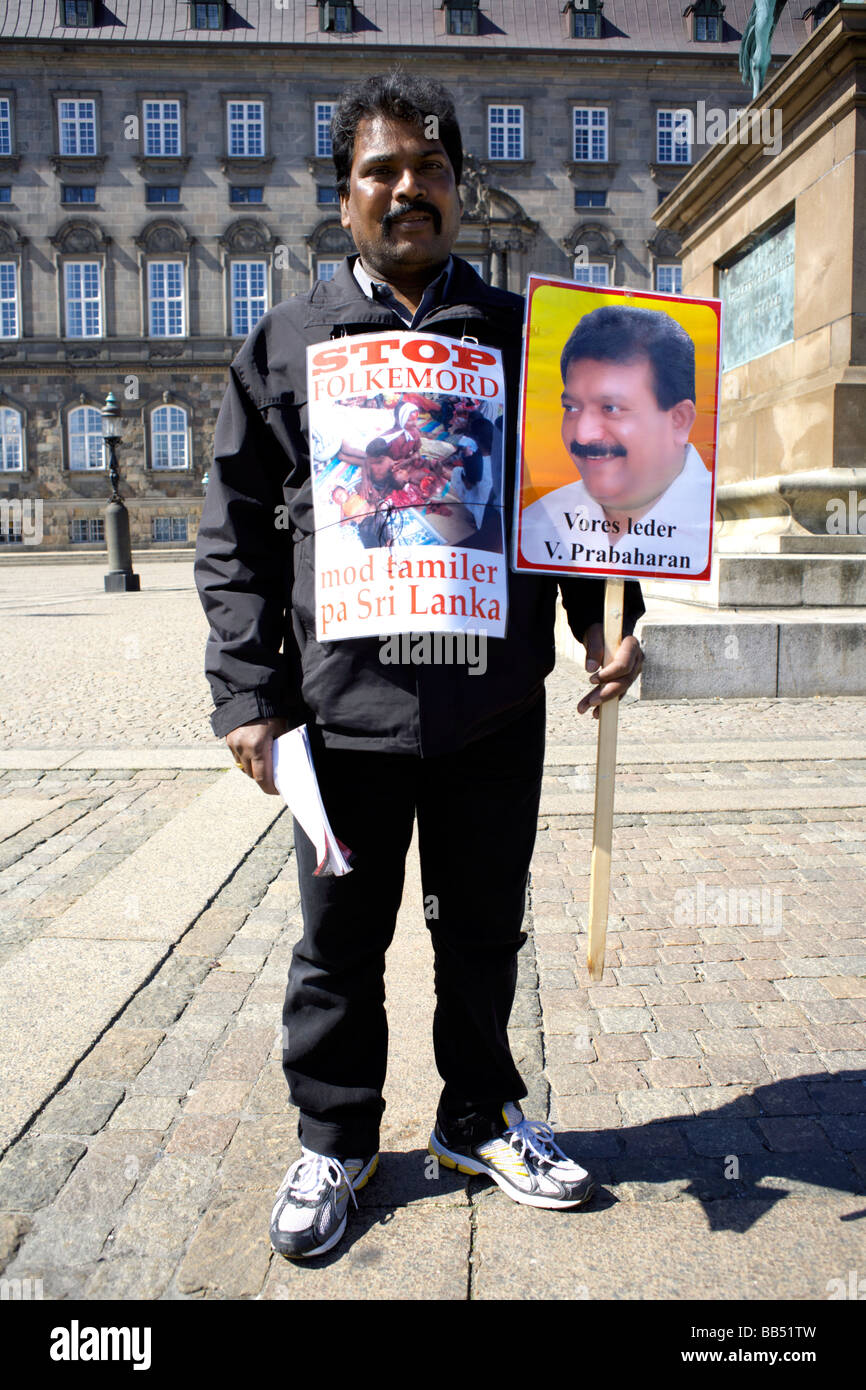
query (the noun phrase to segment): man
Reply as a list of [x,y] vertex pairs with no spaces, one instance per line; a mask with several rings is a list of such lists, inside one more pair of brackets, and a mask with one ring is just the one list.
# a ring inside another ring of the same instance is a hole
[[[563,445],[581,476],[532,503],[523,513],[520,535],[520,552],[527,561],[566,569],[569,563],[605,565],[605,550],[618,568],[655,568],[647,556],[677,556],[678,578],[703,573],[709,562],[712,478],[689,438],[696,416],[694,343],[682,327],[663,311],[624,306],[602,306],[582,318],[565,344],[561,359],[563,419],[561,429]],[[666,574],[671,566],[664,562],[658,569]]]
[[[545,677],[554,665],[553,627],[557,584],[548,578],[509,576],[509,635],[488,641],[485,676],[458,665],[382,665],[379,639],[315,642],[314,531],[307,438],[305,347],[333,336],[413,327],[502,349],[509,396],[506,467],[512,496],[523,301],[484,284],[467,263],[449,253],[459,231],[462,149],[452,101],[440,84],[399,74],[363,82],[340,100],[331,127],[343,221],[361,254],[347,258],[334,278],[268,312],[236,356],[217,427],[214,466],[197,541],[196,580],[211,626],[205,665],[217,707],[211,722],[245,773],[273,795],[272,739],[306,721],[322,796],[334,833],[354,852],[350,875],[314,878],[315,850],[297,824],[294,832],[305,930],[293,953],[284,1010],[284,1070],[299,1117],[302,1156],[290,1166],[277,1195],[269,1229],[275,1250],[299,1259],[331,1249],[345,1229],[348,1203],[377,1167],[387,1044],[383,973],[402,892],[405,858],[417,813],[423,894],[437,903],[438,916],[428,922],[435,950],[434,1050],[444,1084],[430,1146],[444,1165],[489,1175],[515,1199],[533,1205],[578,1206],[592,1193],[592,1178],[558,1150],[549,1127],[525,1120],[516,1101],[527,1093],[509,1050],[507,1034],[543,768]],[[631,634],[602,670],[601,587],[591,580],[570,580],[560,585],[573,630],[584,642],[595,688],[579,702],[580,713],[622,694],[638,673],[643,656]],[[629,585],[625,630],[630,633],[643,608],[637,585]],[[273,528],[274,508],[288,503],[293,531]]]

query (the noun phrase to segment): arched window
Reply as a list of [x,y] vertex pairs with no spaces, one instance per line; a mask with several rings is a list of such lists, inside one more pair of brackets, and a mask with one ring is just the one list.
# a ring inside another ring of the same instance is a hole
[[101,414],[97,409],[84,405],[69,412],[68,423],[69,469],[76,470],[105,469],[105,462]]
[[0,408],[0,471],[21,471],[23,467],[23,440],[22,417],[19,412],[9,407]]
[[189,467],[188,428],[188,416],[186,410],[176,405],[164,405],[155,409],[151,416],[151,466],[155,469],[185,469]]

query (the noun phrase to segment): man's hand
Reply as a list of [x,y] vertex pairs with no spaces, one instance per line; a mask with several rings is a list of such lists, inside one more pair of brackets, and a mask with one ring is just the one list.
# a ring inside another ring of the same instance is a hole
[[273,756],[272,747],[274,739],[288,731],[288,721],[283,718],[262,718],[237,727],[225,737],[236,763],[241,763],[243,771],[255,781],[266,794],[279,795],[273,779]]
[[606,666],[601,666],[604,659],[604,642],[603,625],[599,623],[590,626],[584,635],[584,643],[586,650],[586,669],[595,688],[578,703],[577,712],[582,714],[592,707],[594,719],[598,719],[598,707],[601,703],[622,696],[639,674],[643,663],[643,652],[636,638],[632,635],[623,638],[613,660]]

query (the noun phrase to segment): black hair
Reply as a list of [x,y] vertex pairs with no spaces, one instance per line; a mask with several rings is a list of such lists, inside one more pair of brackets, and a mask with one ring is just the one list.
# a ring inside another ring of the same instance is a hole
[[583,358],[624,363],[643,358],[649,359],[656,398],[660,409],[667,411],[683,400],[696,401],[694,341],[671,316],[662,311],[626,306],[607,305],[592,311],[581,319],[567,340],[561,356],[561,375],[564,383],[570,363]]
[[433,79],[416,76],[396,68],[392,73],[375,75],[346,89],[341,96],[331,120],[332,150],[337,179],[337,190],[340,195],[347,196],[357,128],[363,119],[379,115],[410,123],[426,131],[431,116],[436,118],[438,137],[448,156],[454,172],[455,183],[459,185],[462,176],[463,156],[462,140],[452,97],[441,83]]

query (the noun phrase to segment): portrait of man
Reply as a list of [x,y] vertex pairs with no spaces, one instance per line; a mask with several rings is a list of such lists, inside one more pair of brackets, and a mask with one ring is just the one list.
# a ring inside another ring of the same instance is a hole
[[530,504],[522,513],[519,554],[532,564],[645,570],[654,568],[683,578],[703,573],[709,564],[712,476],[689,437],[696,420],[695,345],[688,333],[665,311],[607,304],[582,317],[567,340],[561,354],[562,404],[561,440],[575,474],[567,482]]

